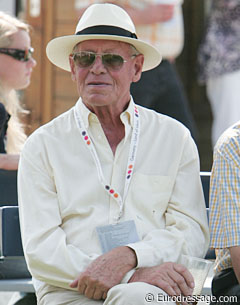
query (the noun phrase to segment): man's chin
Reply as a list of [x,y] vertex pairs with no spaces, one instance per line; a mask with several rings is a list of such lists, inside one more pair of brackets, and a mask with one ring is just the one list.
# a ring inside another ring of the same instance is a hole
[[84,99],[83,97],[82,99],[84,103],[85,104],[86,104],[88,108],[95,107],[102,107],[110,105],[111,103],[109,99],[109,95],[107,99],[106,96],[99,95],[95,95]]
[[84,97],[83,96],[83,100],[88,102],[89,104],[98,105],[107,104],[107,101],[109,98],[110,93],[106,94],[107,93],[101,93],[97,92],[99,93],[93,92],[95,93],[92,93]]

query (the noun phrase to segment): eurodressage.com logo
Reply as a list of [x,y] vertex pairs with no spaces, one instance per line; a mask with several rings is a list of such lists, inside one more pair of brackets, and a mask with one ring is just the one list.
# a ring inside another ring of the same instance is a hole
[[153,293],[147,293],[145,297],[145,301],[148,303],[155,302],[160,303],[165,302],[175,302],[176,304],[180,304],[185,302],[188,303],[192,303],[205,302],[208,304],[212,302],[226,303],[230,302],[234,303],[235,301],[237,304],[237,296],[221,296],[218,298],[214,296],[210,295],[202,295],[182,296],[171,296],[160,293],[155,296]]

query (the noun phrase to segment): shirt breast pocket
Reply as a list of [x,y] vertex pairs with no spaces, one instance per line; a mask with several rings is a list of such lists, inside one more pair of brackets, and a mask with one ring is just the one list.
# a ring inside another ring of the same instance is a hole
[[158,224],[163,215],[167,208],[172,192],[174,181],[171,176],[147,175],[135,173],[132,178],[131,185],[129,189],[128,200],[130,210],[135,211],[135,217],[139,219],[145,220],[146,222],[150,221],[150,223],[157,221]]

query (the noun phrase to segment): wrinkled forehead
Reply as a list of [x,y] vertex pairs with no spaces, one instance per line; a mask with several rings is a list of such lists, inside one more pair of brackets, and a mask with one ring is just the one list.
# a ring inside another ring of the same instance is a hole
[[107,51],[111,51],[120,52],[118,51],[125,52],[123,51],[129,52],[130,49],[131,51],[131,45],[127,43],[119,41],[111,40],[101,40],[96,39],[92,40],[86,40],[75,45],[74,49],[72,50],[77,51],[87,50],[90,51],[98,51],[99,53],[99,50],[106,52]]

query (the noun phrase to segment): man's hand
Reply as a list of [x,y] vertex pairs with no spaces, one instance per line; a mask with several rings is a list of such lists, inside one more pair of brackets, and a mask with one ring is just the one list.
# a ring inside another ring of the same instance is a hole
[[151,267],[141,268],[137,269],[128,282],[144,282],[158,287],[165,291],[168,295],[173,296],[183,295],[186,296],[192,295],[193,290],[194,286],[194,280],[191,274],[187,269],[187,268],[182,265],[175,263],[168,262],[157,266]]
[[99,257],[89,265],[87,269],[76,279],[70,284],[70,288],[77,288],[80,293],[91,299],[98,300],[106,298],[108,290],[114,286],[120,283],[125,274],[136,266],[137,262],[136,256],[134,251],[128,247],[123,246],[115,248]]
[[239,283],[240,283],[240,268],[239,264],[240,254],[240,246],[233,246],[235,247],[230,247],[229,249],[231,257],[233,267],[234,271]]

